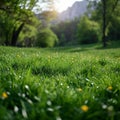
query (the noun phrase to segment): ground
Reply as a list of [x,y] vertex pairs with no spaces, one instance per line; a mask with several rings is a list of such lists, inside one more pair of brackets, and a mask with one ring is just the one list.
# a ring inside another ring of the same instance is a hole
[[84,120],[99,120],[107,120],[109,119],[114,120],[118,120],[120,116],[120,109],[119,111],[120,102],[120,48],[113,48],[101,49],[95,46],[78,46],[76,47],[72,47],[50,48],[45,49],[37,48],[26,48],[0,47],[0,95],[0,114],[1,120],[33,120],[37,119],[44,120]]

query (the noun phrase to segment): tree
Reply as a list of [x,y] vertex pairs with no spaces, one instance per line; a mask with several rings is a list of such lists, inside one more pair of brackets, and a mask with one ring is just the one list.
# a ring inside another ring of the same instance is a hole
[[[6,45],[10,44],[9,45],[15,46],[19,35],[22,30],[22,28],[25,26],[23,25],[30,22],[30,19],[28,18],[30,18],[32,14],[31,15],[32,11],[30,10],[32,10],[34,6],[37,1],[38,0],[17,0],[5,1],[5,0],[1,2],[0,9],[3,17],[4,16],[8,16],[3,18],[5,18],[4,21],[9,18],[9,21],[6,22],[4,26],[5,27],[7,28],[8,26],[6,25],[10,23],[9,22],[11,23],[11,28],[8,30],[12,33],[8,35],[10,36],[5,38],[7,39],[5,40],[6,42],[5,41]],[[11,42],[8,42],[8,40],[9,38],[10,39],[9,41]]]
[[120,14],[118,17],[114,17],[114,15],[111,20],[111,24],[109,25],[108,38],[112,41],[116,41],[120,40],[120,16],[119,18]]
[[12,22],[14,21],[11,21],[10,17],[6,15],[6,13],[2,11],[0,11],[0,14],[2,14],[0,17],[0,32],[1,36],[0,34],[0,39],[1,43],[0,41],[1,44],[6,44],[6,45],[10,44],[9,38],[10,40],[9,36],[11,36],[11,29],[13,26],[12,27],[13,23]]
[[83,17],[82,17],[78,25],[77,36],[77,37],[79,41],[79,43],[84,44],[89,44],[98,42],[100,37],[100,27],[98,23],[94,21],[89,20],[89,18],[85,16]]
[[42,27],[47,27],[45,28],[50,27],[51,22],[55,17],[56,19],[57,13],[55,10],[49,10],[45,11],[47,10],[44,11],[37,15],[39,19],[40,19],[42,23]]
[[[8,30],[3,32],[7,33],[7,31],[11,32],[10,33],[9,35],[8,33],[8,37],[6,37],[5,43],[6,45],[10,45],[15,46],[17,42],[19,35],[23,28],[25,24],[32,24],[32,18],[36,16],[35,15],[32,10],[33,10],[33,9],[36,5],[38,1],[39,0],[8,0],[10,1],[2,0],[4,1],[0,1],[0,12],[2,13],[1,15],[4,19],[2,20],[0,24],[3,26],[4,24],[4,28],[8,28],[10,29]],[[52,0],[47,0],[44,2],[49,2]],[[45,1],[41,0],[41,3]],[[6,26],[8,25],[12,26],[10,27]],[[9,20],[9,21],[7,20],[8,18]],[[5,21],[7,22],[2,22]],[[3,29],[5,30],[7,29]],[[5,34],[4,36],[6,36]]]
[[106,33],[105,35],[106,31],[106,8],[107,10],[106,2],[107,4],[106,0],[101,0],[102,2],[103,10],[103,14],[102,12],[103,18],[102,16],[103,20],[103,28],[102,32],[103,32],[102,38],[103,42],[103,47],[106,47],[107,43],[106,42]]
[[32,23],[30,24],[25,24],[21,32],[20,31],[19,39],[18,37],[19,41],[17,42],[17,46],[19,46],[32,47],[34,44],[36,40],[38,32],[40,31],[38,31],[39,27],[40,25],[41,27],[41,22],[38,18],[37,20],[37,17],[32,17]]
[[46,28],[42,30],[38,33],[37,37],[36,46],[43,47],[52,47],[58,43],[58,39],[56,35],[53,31],[48,28]]
[[70,21],[63,21],[59,23],[54,25],[51,27],[54,32],[55,32],[59,39],[59,45],[63,46],[62,45],[72,44],[76,44],[76,40],[77,42],[76,38],[77,26],[79,20],[77,19]]
[[114,13],[117,6],[119,2],[119,0],[99,0],[101,1],[97,0],[92,2],[98,3],[93,5],[96,5],[96,17],[100,18],[102,22],[102,35],[103,47],[106,47],[107,45],[107,39],[106,39],[108,31],[108,28],[111,21],[110,21],[112,16]]

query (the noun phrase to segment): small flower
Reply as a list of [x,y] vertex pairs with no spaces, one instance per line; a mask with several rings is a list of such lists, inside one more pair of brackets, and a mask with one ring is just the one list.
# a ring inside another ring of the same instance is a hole
[[103,109],[107,109],[107,105],[103,104],[102,107]]
[[52,103],[49,99],[47,102],[48,107],[49,106],[53,105],[52,104]]
[[108,111],[113,111],[114,109],[114,107],[113,106],[109,106],[108,109]]
[[80,88],[78,88],[77,91],[81,92],[83,90]]
[[18,53],[17,57],[20,58],[20,55]]
[[59,117],[56,117],[56,120],[62,120],[61,117],[57,116]]
[[8,94],[5,92],[2,93],[2,98],[4,99],[8,98]]
[[114,87],[110,86],[106,89],[109,90],[111,91],[113,88]]
[[22,109],[22,114],[24,118],[27,118],[28,117],[27,113],[25,109]]
[[27,85],[25,85],[25,87],[28,91],[29,90],[29,86]]
[[87,105],[82,105],[81,108],[82,111],[87,112],[89,108]]
[[14,106],[14,111],[16,114],[19,110],[20,109],[16,106]]
[[47,108],[48,111],[53,112],[55,110],[52,108]]

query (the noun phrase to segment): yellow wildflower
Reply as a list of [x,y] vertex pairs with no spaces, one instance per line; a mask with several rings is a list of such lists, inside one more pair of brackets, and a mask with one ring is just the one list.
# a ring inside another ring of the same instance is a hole
[[114,87],[110,86],[106,89],[109,90],[111,91],[113,88]]
[[82,105],[81,107],[82,111],[87,112],[89,108],[87,105]]
[[7,93],[5,92],[2,93],[2,98],[5,99],[8,97]]

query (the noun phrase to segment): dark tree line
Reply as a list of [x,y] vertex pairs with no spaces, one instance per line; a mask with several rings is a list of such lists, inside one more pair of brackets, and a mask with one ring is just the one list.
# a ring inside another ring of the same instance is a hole
[[[72,44],[75,43],[79,44],[80,43],[92,43],[101,41],[103,43],[103,47],[106,47],[109,40],[120,40],[120,30],[119,32],[120,26],[120,1],[118,0],[94,0],[94,1],[89,0],[90,2],[89,6],[88,7],[88,13],[86,13],[86,19],[83,20],[84,16],[80,18],[76,19],[72,21],[68,21],[62,22],[58,24],[52,28],[53,30],[57,35],[60,40],[60,45],[62,45],[67,44],[71,42]],[[99,26],[97,24],[98,22]],[[92,27],[93,25],[95,27]],[[92,26],[91,25],[92,23]]]

